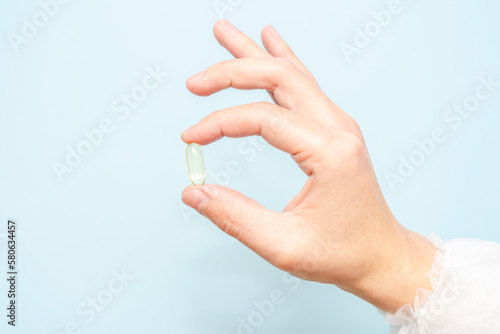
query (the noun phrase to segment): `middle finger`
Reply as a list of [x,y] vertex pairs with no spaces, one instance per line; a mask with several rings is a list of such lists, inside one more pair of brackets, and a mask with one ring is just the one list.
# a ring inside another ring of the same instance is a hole
[[318,119],[326,108],[322,103],[327,103],[329,100],[320,89],[289,60],[285,58],[267,57],[263,58],[243,58],[225,61],[216,64],[187,80],[186,84],[188,89],[193,93],[202,96],[207,96],[227,88],[246,89],[265,89],[273,93],[280,105],[292,110],[304,112],[307,117]]

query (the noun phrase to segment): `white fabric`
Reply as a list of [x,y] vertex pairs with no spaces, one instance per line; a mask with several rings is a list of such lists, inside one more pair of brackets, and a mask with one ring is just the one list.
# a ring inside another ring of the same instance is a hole
[[405,305],[394,314],[383,312],[385,320],[390,326],[390,334],[490,334],[500,334],[500,244],[474,239],[455,239],[443,243],[436,235],[430,234],[429,238],[438,250],[435,257],[432,270],[428,273],[433,291],[419,289],[416,294],[415,306]]

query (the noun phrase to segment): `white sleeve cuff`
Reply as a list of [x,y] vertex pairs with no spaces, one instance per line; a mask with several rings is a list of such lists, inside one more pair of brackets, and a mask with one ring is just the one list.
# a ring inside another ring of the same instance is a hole
[[384,316],[386,323],[390,324],[390,334],[479,334],[500,334],[500,244],[474,239],[456,239],[443,243],[434,233],[427,237],[437,249],[432,268],[428,275],[433,290],[417,289],[414,307],[408,304],[403,306],[394,314],[386,312],[381,312]]

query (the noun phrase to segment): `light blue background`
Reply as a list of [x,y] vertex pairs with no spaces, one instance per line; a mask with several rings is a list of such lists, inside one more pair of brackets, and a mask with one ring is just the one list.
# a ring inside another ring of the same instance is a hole
[[[5,263],[5,225],[9,216],[19,220],[20,286],[18,328],[8,327],[2,310],[1,333],[59,333],[69,321],[79,323],[83,333],[236,333],[237,317],[246,317],[255,310],[252,302],[266,299],[274,289],[282,289],[287,299],[254,333],[387,333],[387,327],[374,307],[332,286],[304,282],[293,292],[282,280],[282,274],[196,213],[189,215],[179,196],[189,182],[185,159],[185,145],[180,139],[180,132],[212,111],[237,104],[269,99],[266,93],[228,90],[207,98],[192,96],[185,87],[185,78],[231,56],[213,39],[212,26],[219,18],[211,1],[128,1],[71,1],[16,54],[7,39],[9,32],[20,33],[23,17],[30,17],[41,8],[36,0],[4,1],[0,6],[1,37],[0,116],[0,263]],[[272,23],[316,77],[326,93],[361,124],[380,183],[395,215],[405,226],[424,234],[434,231],[443,239],[473,237],[500,242],[499,213],[500,193],[499,158],[500,88],[459,128],[454,130],[442,120],[445,111],[474,92],[479,77],[491,74],[500,81],[499,1],[402,0],[403,10],[349,65],[338,47],[343,42],[353,43],[355,26],[362,27],[371,20],[370,11],[386,8],[389,1],[283,1],[243,0],[224,16],[257,41],[262,27]],[[221,171],[229,160],[237,160],[242,168],[229,185],[272,209],[281,211],[306,180],[289,156],[267,145],[250,163],[236,150],[245,139],[224,139],[203,149],[209,174]],[[414,141],[428,136],[435,127],[445,128],[449,137],[415,173],[392,191],[383,174],[397,169],[399,155],[408,156],[415,147]],[[74,147],[84,138],[81,131],[97,127],[102,118],[111,118],[116,129],[60,184],[51,168],[53,161],[64,162],[66,145]],[[123,121],[111,109],[112,101],[142,82],[147,67],[157,66],[171,74]],[[136,278],[89,323],[75,311],[79,304],[108,286],[113,270],[124,269]],[[5,279],[0,280],[0,306],[7,304]]]

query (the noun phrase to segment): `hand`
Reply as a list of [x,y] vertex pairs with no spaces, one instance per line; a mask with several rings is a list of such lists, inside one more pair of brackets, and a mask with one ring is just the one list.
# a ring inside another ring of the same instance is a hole
[[230,87],[241,89],[266,89],[276,103],[258,102],[213,112],[182,133],[182,141],[207,145],[225,136],[230,138],[259,135],[273,146],[288,153],[309,178],[303,187],[281,212],[269,210],[237,191],[218,185],[187,186],[182,195],[183,201],[204,215],[226,233],[236,238],[274,266],[305,279],[334,284],[345,290],[355,294],[383,310],[393,312],[406,303],[413,304],[417,287],[431,289],[426,274],[430,270],[435,250],[427,239],[402,227],[392,215],[378,184],[362,134],[356,122],[329,99],[322,91],[312,75],[273,28],[269,25],[262,30],[262,41],[267,52],[224,19],[215,24],[214,33],[219,43],[237,59],[220,62],[187,80],[187,88],[196,95],[207,96]]

